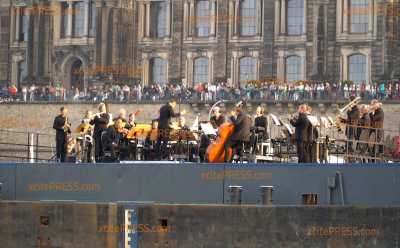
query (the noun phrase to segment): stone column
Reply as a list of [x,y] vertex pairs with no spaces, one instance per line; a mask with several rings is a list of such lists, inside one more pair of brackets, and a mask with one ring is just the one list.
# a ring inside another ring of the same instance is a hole
[[278,37],[280,34],[281,29],[280,28],[280,23],[281,17],[280,19],[281,10],[280,12],[281,6],[281,0],[275,0],[275,21],[274,25],[275,33],[275,37]]
[[239,22],[240,15],[239,10],[240,12],[240,0],[236,0],[235,3],[235,8],[234,25],[234,35],[235,37],[239,36],[239,28],[240,20]]
[[166,36],[169,37],[171,36],[171,4],[173,4],[169,1],[167,1],[166,4],[167,4],[166,9]]
[[306,34],[307,26],[307,0],[304,0],[303,16],[303,24],[302,29],[303,27],[302,34],[304,35]]
[[74,13],[73,6],[73,2],[69,1],[71,2],[68,2],[68,9],[67,13],[68,19],[67,30],[66,37],[72,37],[72,31],[73,33],[72,27],[73,29],[73,11]]
[[209,36],[211,37],[215,37],[216,33],[216,20],[217,14],[216,10],[217,8],[216,4],[216,0],[211,0],[210,4],[211,4],[210,16],[211,14],[210,23],[210,31]]
[[282,34],[286,34],[286,0],[281,0],[280,13],[281,11],[280,18],[281,16],[280,27],[280,33]]
[[142,54],[142,86],[145,86],[149,84],[149,72],[150,74],[149,67],[149,59],[148,54]]
[[342,33],[343,28],[342,27],[343,23],[342,22],[343,13],[342,12],[342,1],[344,0],[337,0],[336,15],[336,33],[337,35]]
[[184,38],[186,38],[188,37],[190,24],[189,21],[190,21],[189,10],[189,5],[187,1],[188,0],[185,0],[184,3],[184,19],[183,28],[184,26],[183,32]]
[[[87,0],[84,3],[84,12],[85,10],[84,16],[85,20],[84,18],[84,37],[88,37],[89,35],[89,6],[90,8],[89,4],[89,1]],[[80,15],[83,13],[76,12],[78,13],[73,13],[73,15],[75,15],[80,14]]]
[[350,11],[348,7],[348,0],[344,0],[344,4],[342,6],[342,10],[341,14],[343,15],[343,19],[342,28],[344,34],[345,32],[345,34],[349,33],[349,15]]
[[150,28],[151,24],[150,26],[151,10],[150,12],[151,8],[151,3],[149,2],[145,4],[146,8],[145,17],[145,37],[148,38],[150,37]]
[[229,34],[230,36],[234,36],[235,31],[234,17],[233,19],[234,13],[234,0],[229,0],[229,8],[228,13],[226,17],[222,17],[226,20],[226,18],[229,22]]
[[263,14],[263,5],[262,0],[257,0],[257,9],[256,26],[256,35],[258,36],[262,36],[263,17],[262,12]]
[[20,7],[16,7],[15,25],[15,37],[14,37],[16,41],[19,41],[20,29],[21,24],[20,23],[21,16],[20,15],[21,9]]
[[[375,4],[373,0],[371,0],[369,7],[369,14],[368,29],[368,33],[372,35],[374,31],[374,15],[375,13],[374,14],[375,7],[374,9]],[[387,6],[380,8],[383,9],[380,11],[384,12],[383,10],[387,8],[385,7]],[[386,15],[385,17],[387,17]],[[390,18],[392,18],[391,16]]]
[[187,55],[186,63],[187,67],[186,70],[187,80],[187,84],[189,87],[193,87],[194,85],[194,69],[193,56],[192,52],[188,52]]
[[208,55],[209,63],[208,74],[209,72],[208,82],[209,84],[213,83],[214,79],[213,68],[214,60],[213,62],[214,58],[213,60],[214,57],[212,52],[209,52]]
[[195,6],[195,2],[192,0],[190,1],[189,17],[190,18],[189,25],[189,36],[191,37],[195,35],[195,28],[196,22],[195,17],[196,19]]
[[146,21],[145,20],[145,16],[146,8],[144,3],[143,2],[139,2],[139,39],[143,39],[145,35],[145,25]]

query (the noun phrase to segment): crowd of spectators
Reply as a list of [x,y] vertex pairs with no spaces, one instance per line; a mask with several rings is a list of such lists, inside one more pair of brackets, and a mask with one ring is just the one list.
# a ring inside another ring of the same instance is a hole
[[259,81],[250,81],[242,87],[233,87],[226,83],[210,84],[198,84],[194,87],[188,88],[182,86],[178,84],[168,84],[165,86],[154,84],[148,86],[120,84],[115,83],[111,84],[93,85],[83,89],[74,88],[66,89],[60,84],[43,86],[35,85],[17,87],[13,85],[0,88],[0,102],[11,101],[29,102],[42,101],[61,101],[84,102],[119,101],[164,101],[172,98],[179,99],[183,102],[198,101],[232,100],[233,101],[241,99],[248,100],[293,101],[297,102],[302,101],[317,100],[343,100],[352,95],[361,97],[366,100],[375,98],[383,100],[400,100],[400,82],[380,82],[355,84],[349,81],[343,81],[335,83],[321,82],[300,81],[295,83],[279,83],[272,81],[261,82]]

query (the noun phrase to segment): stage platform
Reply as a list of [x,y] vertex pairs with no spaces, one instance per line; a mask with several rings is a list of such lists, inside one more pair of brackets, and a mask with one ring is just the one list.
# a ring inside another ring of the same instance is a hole
[[4,200],[45,201],[113,202],[126,201],[133,201],[163,203],[196,204],[224,204],[229,203],[228,187],[233,185],[242,186],[242,204],[260,204],[260,186],[274,186],[273,203],[277,205],[297,205],[302,203],[302,194],[315,194],[318,198],[318,205],[338,204],[343,205],[400,205],[400,164],[292,164],[228,164],[164,163],[151,162],[151,163],[97,164],[16,164],[6,163],[0,164],[0,181],[1,185],[0,198]]

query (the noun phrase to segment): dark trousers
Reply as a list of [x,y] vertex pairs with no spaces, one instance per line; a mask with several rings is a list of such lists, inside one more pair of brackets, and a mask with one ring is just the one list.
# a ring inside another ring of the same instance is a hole
[[58,161],[63,163],[64,162],[66,161],[67,147],[67,137],[65,136],[59,136],[61,137],[56,137],[56,156]]
[[[233,156],[236,155],[239,157],[239,161],[242,156],[244,142],[239,140],[230,140],[225,143],[225,162],[232,162]],[[232,148],[232,158],[229,158],[228,153],[229,152],[227,152],[229,148]]]
[[96,136],[94,137],[95,153],[95,161],[98,162],[102,160],[103,155],[103,151],[101,139],[101,136]]
[[156,149],[158,156],[157,156],[160,160],[165,159],[168,157],[168,145],[170,133],[170,129],[160,129],[158,135],[157,143],[156,145]]
[[311,162],[310,155],[309,143],[305,142],[297,142],[296,146],[297,148],[298,163],[309,163]]

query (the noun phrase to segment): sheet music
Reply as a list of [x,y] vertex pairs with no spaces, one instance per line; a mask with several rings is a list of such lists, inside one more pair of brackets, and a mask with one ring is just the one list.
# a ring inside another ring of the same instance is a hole
[[281,122],[280,121],[277,117],[276,115],[272,114],[270,114],[271,118],[272,118],[273,122],[276,126],[281,126]]
[[312,115],[307,115],[308,120],[311,122],[312,126],[320,126],[320,123],[317,117]]
[[215,135],[216,137],[217,133],[216,131],[213,127],[211,123],[202,123],[200,124],[202,131],[205,133],[203,134],[210,135]]
[[199,127],[199,116],[197,115],[195,120],[193,124],[190,129],[192,131],[198,131]]

